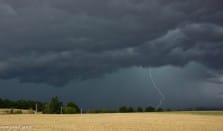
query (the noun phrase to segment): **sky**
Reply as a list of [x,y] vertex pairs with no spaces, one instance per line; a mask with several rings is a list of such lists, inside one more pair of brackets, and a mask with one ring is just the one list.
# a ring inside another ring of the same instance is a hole
[[[161,107],[166,108],[222,107],[223,93],[223,8],[223,0],[103,0],[21,0],[17,1],[13,0],[0,0],[0,97],[16,100],[19,99],[26,99],[48,101],[52,96],[57,96],[65,102],[73,101],[85,108],[116,108],[122,105],[137,106],[154,106],[158,105],[161,98],[160,94],[152,82],[153,79],[155,83],[164,96]],[[151,73],[153,78],[151,79],[148,73]]]

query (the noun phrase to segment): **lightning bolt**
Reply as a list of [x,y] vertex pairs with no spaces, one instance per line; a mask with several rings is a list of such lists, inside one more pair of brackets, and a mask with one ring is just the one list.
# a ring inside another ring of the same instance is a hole
[[165,96],[158,86],[157,85],[153,78],[153,75],[150,69],[149,70],[149,77],[151,81],[153,86],[156,90],[158,93],[160,97],[160,99],[158,105],[157,104],[156,109],[160,108],[162,106],[164,99],[165,101]]

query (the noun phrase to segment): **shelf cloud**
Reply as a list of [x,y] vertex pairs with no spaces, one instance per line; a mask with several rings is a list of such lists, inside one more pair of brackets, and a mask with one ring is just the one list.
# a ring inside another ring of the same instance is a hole
[[21,82],[36,83],[43,83],[56,86],[61,86],[66,84],[72,80],[83,80],[92,78],[103,77],[103,75],[125,68],[138,67],[159,67],[168,65],[182,67],[191,62],[199,63],[205,66],[211,70],[217,70],[219,75],[223,73],[223,6],[223,0],[186,0],[93,0],[68,0],[64,1],[58,0],[21,0],[17,1],[11,0],[0,0],[0,79],[16,79]]

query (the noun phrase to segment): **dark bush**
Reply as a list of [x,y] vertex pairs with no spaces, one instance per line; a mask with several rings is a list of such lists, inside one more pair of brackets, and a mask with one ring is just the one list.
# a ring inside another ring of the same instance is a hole
[[163,109],[161,108],[159,108],[155,111],[159,112],[163,112]]
[[147,107],[146,106],[145,112],[155,112],[155,108],[151,106]]
[[16,111],[12,113],[14,114],[22,114],[24,113],[20,110],[16,110]]
[[137,112],[143,112],[143,108],[141,107],[137,107]]
[[119,108],[119,112],[124,113],[128,112],[128,108],[126,106],[122,106]]
[[66,114],[72,114],[77,113],[77,109],[73,107],[67,106],[65,107],[64,108],[63,113]]
[[133,107],[128,107],[128,108],[127,112],[131,112],[129,113],[133,112],[134,112],[134,111]]

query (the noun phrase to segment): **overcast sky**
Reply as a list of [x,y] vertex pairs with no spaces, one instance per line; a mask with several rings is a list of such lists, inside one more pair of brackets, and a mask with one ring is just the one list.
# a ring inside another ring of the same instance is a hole
[[29,99],[45,101],[56,95],[60,97],[64,102],[73,101],[87,108],[116,108],[121,105],[141,106],[145,106],[149,105],[156,106],[159,102],[161,96],[157,90],[153,85],[149,75],[150,68],[154,81],[165,97],[162,107],[178,108],[197,107],[223,107],[223,16],[223,0],[93,0],[0,0],[0,97],[12,99]]

